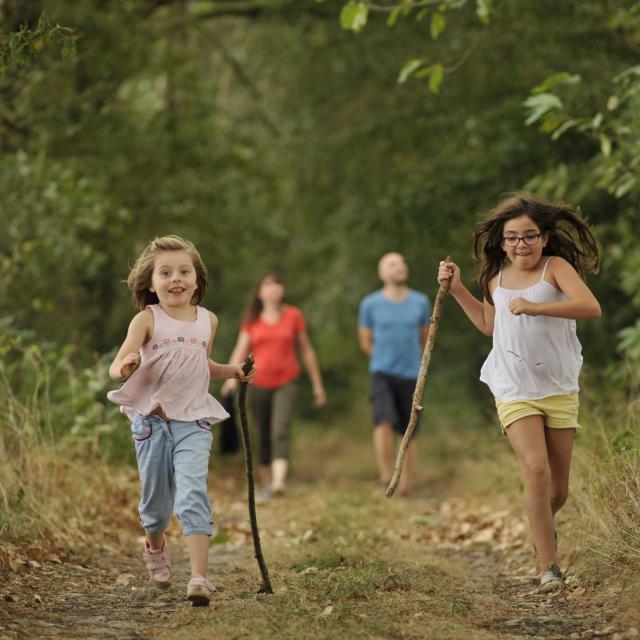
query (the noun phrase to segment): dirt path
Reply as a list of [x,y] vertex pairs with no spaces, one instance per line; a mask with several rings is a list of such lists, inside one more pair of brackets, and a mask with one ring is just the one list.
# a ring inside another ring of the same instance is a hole
[[[335,638],[433,638],[437,639],[534,638],[556,639],[609,637],[618,640],[640,637],[636,631],[617,622],[611,604],[613,592],[593,592],[579,584],[570,570],[567,590],[547,597],[536,593],[531,570],[532,554],[519,508],[496,509],[470,492],[454,499],[438,488],[438,479],[425,476],[412,498],[387,500],[371,479],[371,460],[356,448],[346,452],[335,433],[305,448],[297,467],[297,480],[288,495],[259,509],[264,549],[276,593],[270,597],[254,594],[260,580],[250,544],[239,461],[227,462],[212,477],[218,533],[211,543],[211,576],[219,591],[208,609],[192,609],[183,597],[189,568],[177,527],[171,530],[170,542],[175,568],[174,586],[163,593],[147,586],[139,553],[139,532],[124,532],[115,546],[96,549],[91,561],[80,563],[64,557],[31,559],[3,578],[0,593],[0,640],[19,638]],[[561,540],[564,564],[570,563],[577,550]]]

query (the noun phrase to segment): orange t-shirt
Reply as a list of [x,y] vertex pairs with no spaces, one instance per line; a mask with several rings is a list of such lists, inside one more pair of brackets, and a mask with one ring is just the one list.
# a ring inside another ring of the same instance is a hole
[[272,325],[265,322],[260,318],[252,323],[245,323],[241,324],[241,330],[250,336],[250,347],[255,359],[256,373],[253,383],[259,387],[271,389],[283,386],[298,377],[300,373],[300,367],[296,353],[297,338],[306,328],[304,318],[300,309],[285,304],[278,322]]

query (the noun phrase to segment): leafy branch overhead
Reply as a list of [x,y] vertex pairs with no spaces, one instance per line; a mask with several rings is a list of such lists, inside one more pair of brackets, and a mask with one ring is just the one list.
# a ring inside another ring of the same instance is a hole
[[[404,0],[388,4],[381,4],[364,0],[349,0],[342,8],[340,15],[340,24],[343,29],[359,33],[368,24],[370,14],[386,14],[386,26],[394,28],[400,20],[411,18],[417,22],[427,23],[431,40],[438,40],[448,25],[448,14],[461,11],[469,5],[474,5],[477,18],[485,25],[489,23],[492,11],[492,0],[486,0],[426,0]],[[441,61],[433,61],[428,56],[412,58],[403,65],[399,73],[398,82],[403,84],[411,77],[420,80],[426,80],[431,93],[439,93],[445,72],[454,71],[466,61],[474,47],[475,42],[461,57],[458,61],[451,65],[446,65]]]
[[71,28],[50,24],[45,16],[41,16],[34,28],[23,24],[17,31],[9,32],[0,29],[0,78],[10,68],[16,68],[34,63],[42,51],[50,44],[64,57],[74,55],[76,48],[77,36]]
[[[584,114],[586,98],[589,89],[580,76],[564,72],[554,73],[533,89],[524,104],[527,115],[526,125],[535,125],[555,141],[572,133],[591,141],[595,152],[589,162],[589,174],[596,188],[604,190],[620,203],[621,215],[609,225],[620,240],[611,244],[608,253],[609,260],[616,264],[620,286],[640,307],[640,252],[637,234],[625,221],[637,218],[637,200],[640,195],[640,155],[636,152],[640,146],[640,65],[634,65],[618,73],[607,81],[605,97],[596,113]],[[619,350],[635,360],[640,356],[640,324],[633,325],[618,331]]]

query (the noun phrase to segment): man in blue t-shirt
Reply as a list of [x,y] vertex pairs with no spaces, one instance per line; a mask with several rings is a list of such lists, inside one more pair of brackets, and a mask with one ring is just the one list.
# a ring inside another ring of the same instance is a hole
[[[360,304],[358,335],[361,348],[370,359],[371,393],[374,427],[373,439],[381,484],[387,486],[391,478],[394,454],[394,432],[404,436],[411,412],[412,398],[420,366],[422,350],[426,341],[431,312],[431,305],[428,296],[407,287],[409,270],[403,256],[397,253],[387,253],[378,262],[378,275],[383,284],[383,288],[366,296]],[[412,438],[408,447],[397,493],[402,495],[408,492],[412,465],[415,455],[415,438]]]

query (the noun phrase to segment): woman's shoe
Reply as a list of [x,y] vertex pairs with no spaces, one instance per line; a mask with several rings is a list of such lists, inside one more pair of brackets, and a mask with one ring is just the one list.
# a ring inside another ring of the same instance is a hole
[[199,575],[195,575],[190,580],[187,587],[187,599],[191,602],[193,606],[208,606],[215,588],[205,577]]

